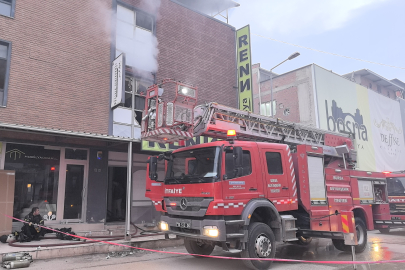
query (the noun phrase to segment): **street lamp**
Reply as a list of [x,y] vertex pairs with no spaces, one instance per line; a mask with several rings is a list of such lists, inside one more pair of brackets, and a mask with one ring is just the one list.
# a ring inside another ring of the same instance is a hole
[[[279,66],[285,62],[289,60],[291,60],[299,56],[301,54],[298,52],[296,52],[292,54],[286,59],[277,65],[275,66],[271,69],[270,70],[271,89],[271,117],[274,117],[273,112],[273,82],[272,70]],[[261,108],[261,103],[260,106]],[[260,82],[259,83],[260,85]]]

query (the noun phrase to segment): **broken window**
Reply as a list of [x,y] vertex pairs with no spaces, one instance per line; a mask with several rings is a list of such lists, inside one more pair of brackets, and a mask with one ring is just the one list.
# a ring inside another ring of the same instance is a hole
[[134,91],[135,96],[134,109],[136,116],[135,115],[136,121],[141,124],[142,114],[142,113],[145,107],[145,101],[146,91],[149,86],[152,85],[152,82],[137,79],[133,77],[127,76],[125,80],[125,100],[124,107],[131,108],[132,106],[132,92]]

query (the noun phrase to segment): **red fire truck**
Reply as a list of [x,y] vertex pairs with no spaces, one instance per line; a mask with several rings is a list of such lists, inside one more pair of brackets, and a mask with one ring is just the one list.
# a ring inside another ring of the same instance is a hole
[[383,220],[379,220],[375,221],[377,230],[378,228],[381,233],[388,233],[391,228],[405,227],[405,171],[401,171],[397,172],[383,172],[386,174],[387,180],[388,199],[389,203],[390,214],[389,218]]
[[[251,269],[268,269],[272,262],[260,258],[274,258],[277,241],[289,242],[305,245],[310,244],[312,237],[331,238],[337,250],[350,251],[353,244],[357,253],[364,251],[367,243],[367,230],[374,230],[374,221],[389,219],[389,209],[385,175],[381,173],[355,170],[356,156],[352,139],[344,135],[259,115],[214,103],[195,106],[197,98],[197,88],[167,79],[163,84],[150,87],[147,92],[142,133],[143,139],[161,143],[178,141],[200,136],[215,138],[212,142],[184,147],[148,159],[146,196],[152,200],[157,210],[162,213],[160,227],[162,231],[184,237],[185,247],[189,253],[209,255],[217,245],[228,251],[240,251],[242,257],[257,259],[243,261]],[[162,90],[170,89],[176,95],[171,101],[167,102]]]

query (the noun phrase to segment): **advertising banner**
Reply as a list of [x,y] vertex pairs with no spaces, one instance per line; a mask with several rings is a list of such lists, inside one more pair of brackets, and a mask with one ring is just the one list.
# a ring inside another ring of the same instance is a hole
[[369,89],[368,91],[370,106],[370,114],[372,122],[372,132],[375,139],[373,140],[374,148],[376,152],[375,158],[376,162],[376,171],[396,171],[405,169],[405,155],[403,131],[400,106],[398,102],[389,98],[383,96]]
[[392,171],[405,169],[405,152],[403,131],[399,103],[340,76],[320,67],[315,65],[314,67],[319,121],[319,128],[336,132],[347,134],[349,133],[354,134],[356,148],[358,152],[357,163],[357,168],[362,170],[381,171]]
[[250,39],[250,29],[249,25],[248,25],[236,31],[237,57],[238,82],[239,104],[239,109],[242,110],[252,112],[253,110],[253,100],[252,77],[251,52]]

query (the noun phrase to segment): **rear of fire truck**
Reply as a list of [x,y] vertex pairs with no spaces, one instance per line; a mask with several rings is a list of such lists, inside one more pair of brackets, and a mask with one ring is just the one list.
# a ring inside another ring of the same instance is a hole
[[[259,260],[265,258],[274,258],[277,240],[307,245],[313,237],[331,238],[336,248],[343,251],[351,250],[350,245],[356,245],[356,252],[363,252],[367,243],[367,229],[373,229],[373,216],[385,218],[387,205],[387,195],[384,177],[381,173],[354,171],[353,143],[347,138],[336,134],[325,134],[313,129],[303,135],[305,129],[290,124],[284,126],[273,120],[274,127],[258,125],[261,116],[218,105],[215,118],[207,105],[196,108],[197,91],[195,87],[171,80],[165,80],[159,85],[154,85],[148,89],[142,128],[143,139],[158,142],[178,142],[202,134],[223,140],[185,147],[148,159],[146,194],[153,202],[157,210],[162,212],[160,227],[162,231],[184,237],[185,247],[190,254],[209,255],[217,245],[228,251],[241,251],[242,257],[256,259],[242,261],[251,269],[267,269],[271,264],[271,260]],[[208,125],[210,126],[209,132],[199,132]],[[260,132],[247,133],[256,126]],[[274,136],[274,129],[279,129],[281,134]],[[234,140],[236,134],[246,141]],[[281,142],[292,142],[291,147]],[[227,140],[226,131],[232,131],[229,136]],[[280,143],[273,143],[275,137]]]

